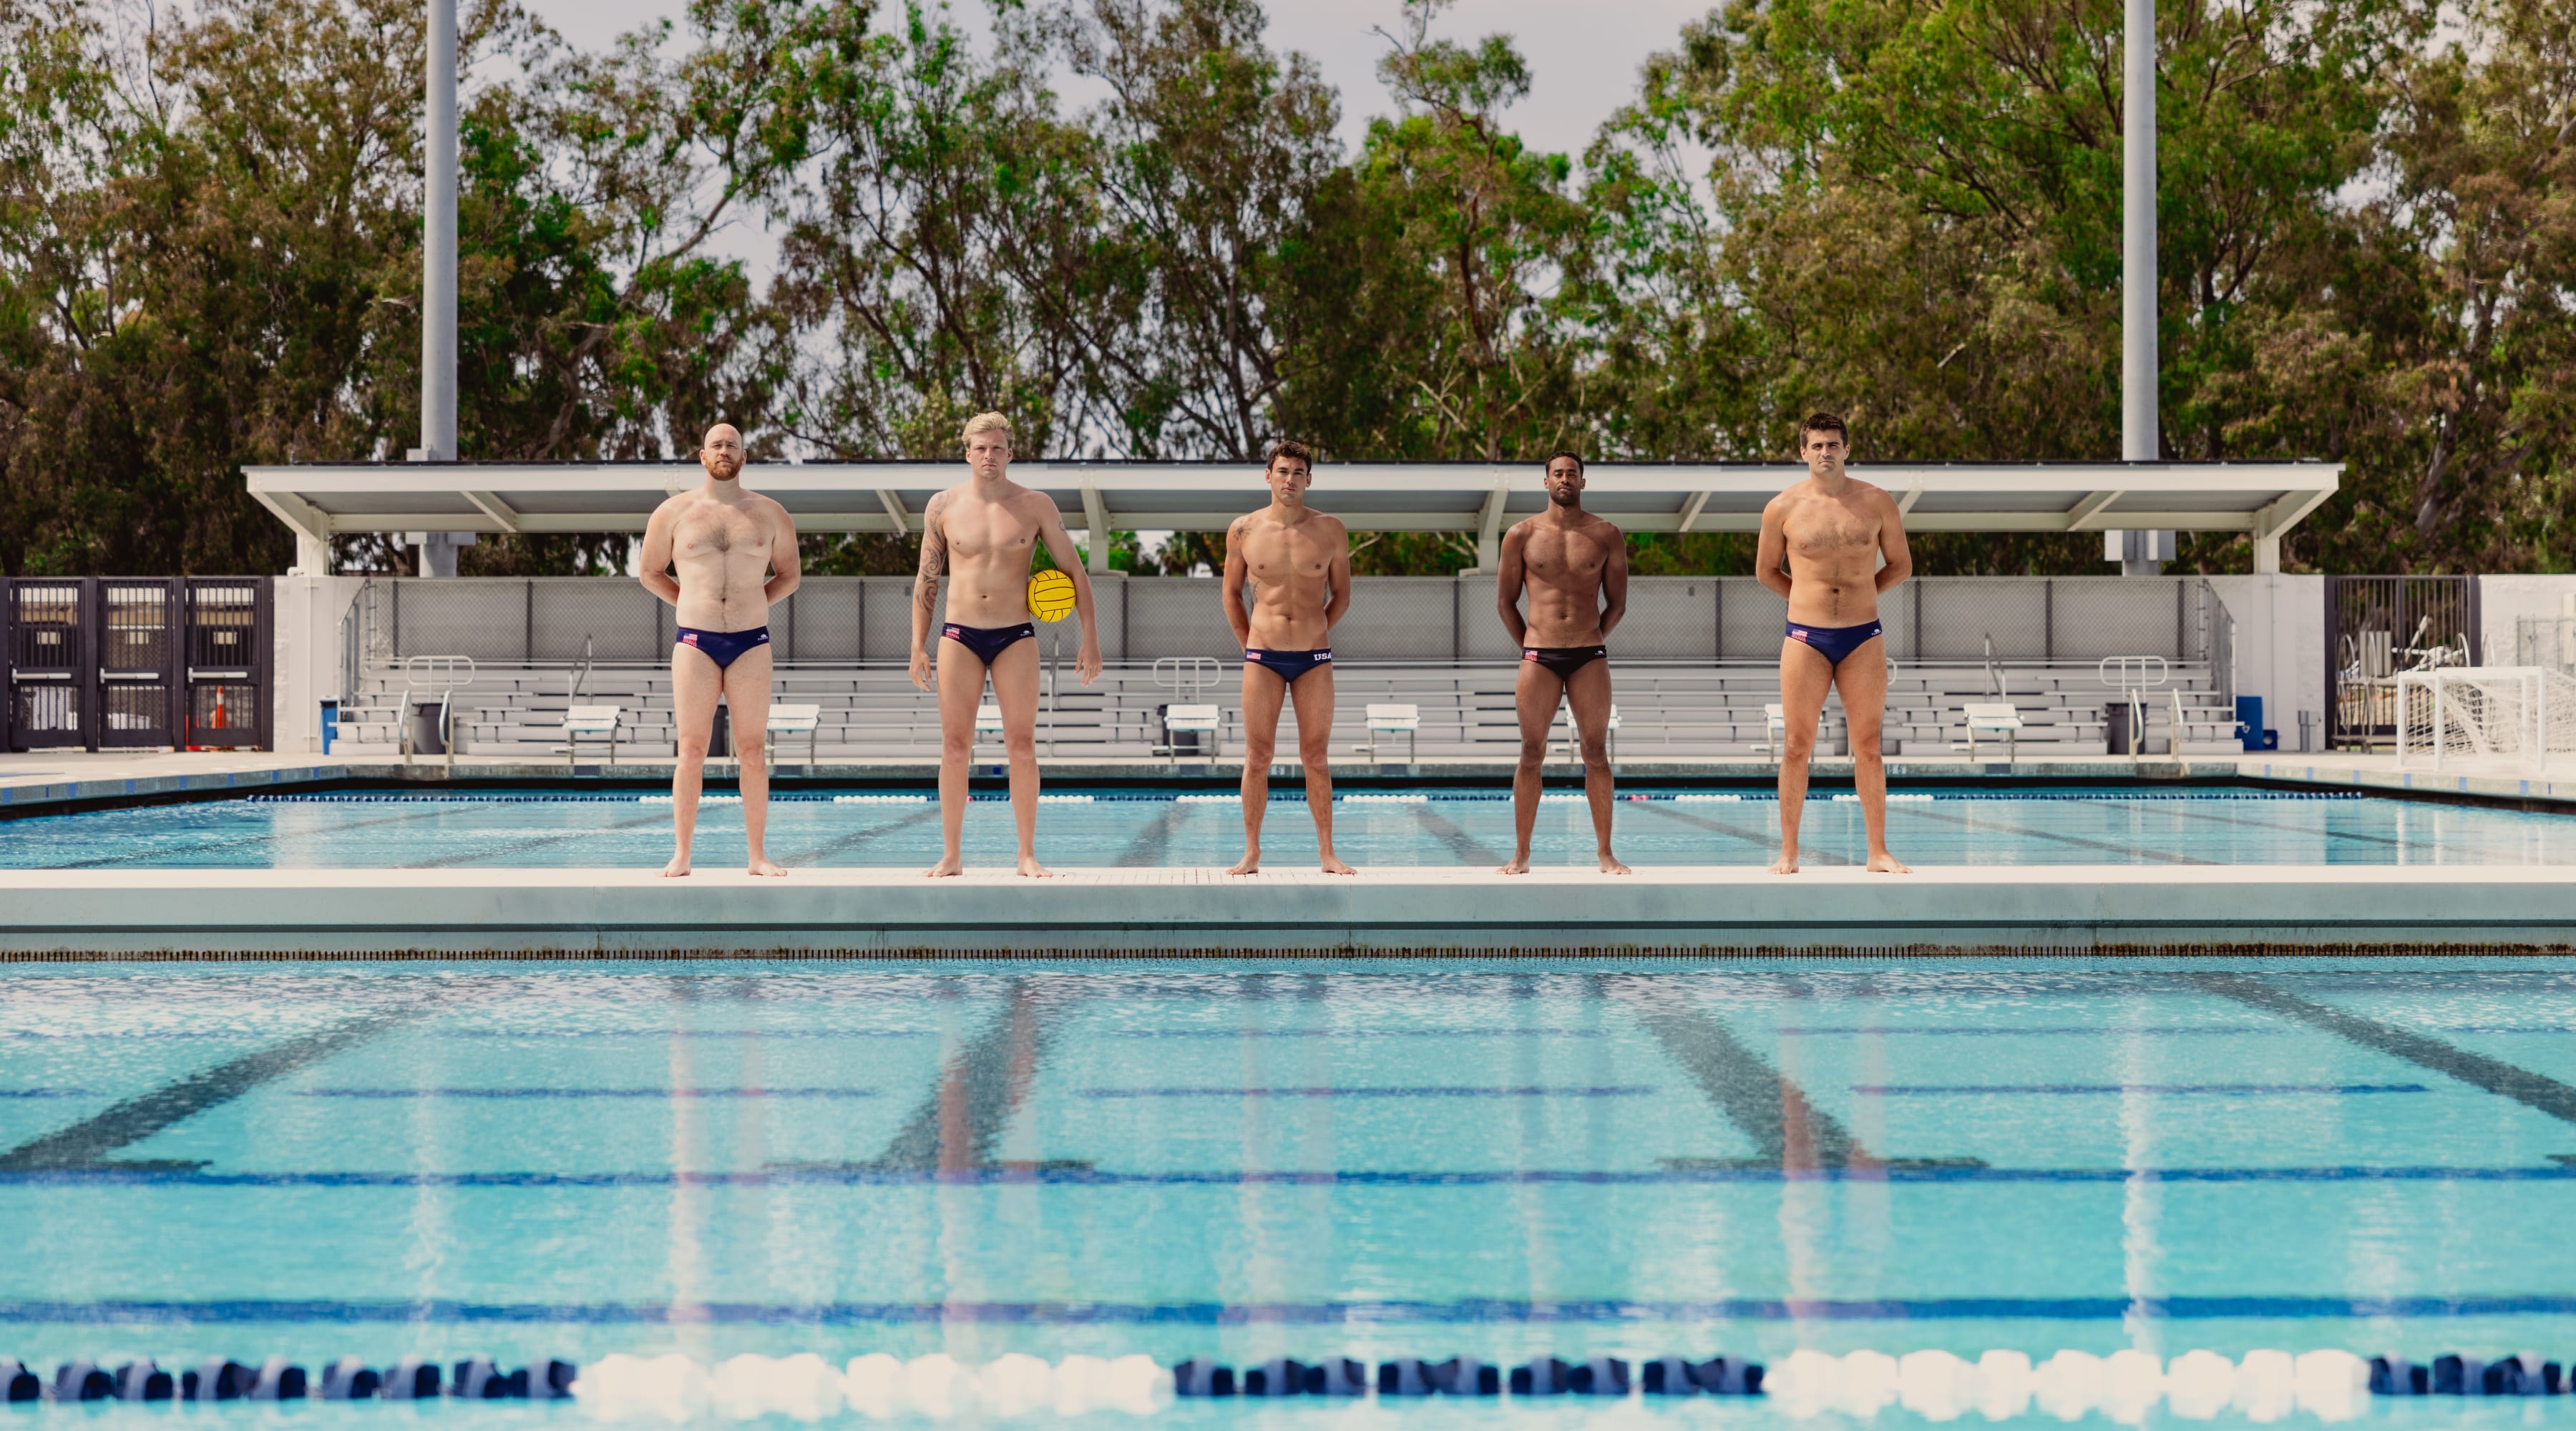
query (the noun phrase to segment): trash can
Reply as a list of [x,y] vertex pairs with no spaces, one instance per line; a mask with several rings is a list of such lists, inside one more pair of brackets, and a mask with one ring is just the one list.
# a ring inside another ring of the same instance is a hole
[[409,725],[411,753],[415,755],[445,755],[447,750],[445,734],[441,728],[441,701],[420,701],[412,705]]
[[2127,701],[2119,701],[2106,706],[2105,717],[2108,740],[2108,753],[2112,755],[2131,755],[2136,753],[2132,747],[2130,724],[2132,709]]

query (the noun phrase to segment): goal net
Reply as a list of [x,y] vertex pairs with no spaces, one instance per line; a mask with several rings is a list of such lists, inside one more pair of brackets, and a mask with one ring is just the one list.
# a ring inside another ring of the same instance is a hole
[[2537,667],[2456,667],[2400,674],[2396,679],[2400,710],[2398,756],[2400,765],[2470,763],[2537,773],[2554,760],[2576,766],[2576,679],[2554,670]]

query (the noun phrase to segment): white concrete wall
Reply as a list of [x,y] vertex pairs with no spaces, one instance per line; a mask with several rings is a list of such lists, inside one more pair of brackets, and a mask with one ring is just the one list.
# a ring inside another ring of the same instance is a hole
[[[2566,602],[2576,595],[2576,574],[2500,575],[2479,577],[2479,601],[2483,664],[2494,666],[2517,664],[2517,630],[2519,618],[2540,618],[2553,623],[2566,612]],[[2547,650],[2545,643],[2538,665],[2564,665],[2564,657]]]
[[272,730],[273,748],[282,753],[317,753],[321,750],[319,700],[343,698],[340,626],[365,583],[364,577],[292,576],[273,578]]
[[2212,576],[2209,580],[2235,621],[2237,687],[2240,694],[2263,697],[2265,726],[2278,731],[2282,750],[2297,750],[2300,710],[2316,712],[2316,739],[2321,741],[2326,695],[2325,683],[2324,576],[2267,574],[2247,576]]

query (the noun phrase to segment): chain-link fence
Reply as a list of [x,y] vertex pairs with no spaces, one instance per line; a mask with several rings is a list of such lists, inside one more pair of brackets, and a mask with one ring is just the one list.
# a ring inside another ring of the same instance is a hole
[[[1926,578],[1901,585],[1879,603],[1890,655],[1901,662],[2089,662],[2108,656],[2152,655],[2207,664],[2232,695],[2232,620],[2208,583],[2198,577]],[[371,579],[352,610],[347,646],[354,664],[379,670],[412,655],[467,655],[485,663],[657,663],[667,658],[674,631],[673,610],[633,581],[615,578],[461,579]],[[1491,577],[1361,577],[1332,643],[1340,660],[1437,663],[1510,659],[1516,652],[1497,614]],[[1630,581],[1628,613],[1611,643],[1623,659],[1698,663],[1774,661],[1786,621],[1786,600],[1751,578],[1640,577]],[[775,659],[788,664],[902,664],[910,654],[912,581],[901,577],[810,577],[770,617]],[[1112,661],[1145,662],[1167,656],[1230,656],[1235,648],[1216,580],[1201,578],[1095,578],[1102,651]],[[1070,618],[1045,633],[1070,654],[1079,628]]]

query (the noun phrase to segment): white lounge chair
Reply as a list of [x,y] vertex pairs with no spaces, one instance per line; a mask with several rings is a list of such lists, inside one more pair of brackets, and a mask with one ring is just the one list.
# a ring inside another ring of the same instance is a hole
[[608,746],[610,765],[615,763],[617,745],[621,729],[622,707],[612,704],[600,705],[575,705],[568,709],[561,729],[568,743],[561,748],[568,756],[568,764],[578,764],[578,746],[584,738],[604,739]]
[[1220,752],[1222,715],[1220,707],[1212,703],[1179,703],[1165,706],[1163,718],[1163,739],[1156,751],[1176,761],[1181,751],[1180,735],[1206,736],[1204,745],[1193,744],[1193,752],[1212,758]]
[[1967,739],[1964,748],[1972,761],[1977,757],[1977,738],[1981,733],[1989,735],[2001,734],[2007,742],[2007,762],[2017,762],[2017,732],[2024,727],[2015,706],[2008,702],[1979,703],[1971,702],[1964,705]]
[[1420,727],[1419,706],[1414,703],[1371,703],[1365,709],[1367,738],[1366,749],[1372,762],[1378,759],[1379,737],[1401,733],[1408,737],[1408,763],[1418,762],[1418,734]]
[[1762,748],[1766,754],[1778,759],[1783,754],[1785,742],[1785,722],[1784,705],[1780,703],[1766,703],[1764,709],[1766,716],[1766,731]]
[[[1570,759],[1579,758],[1579,727],[1573,717],[1569,703],[1560,703],[1559,712],[1565,723],[1567,737],[1562,748]],[[1610,708],[1606,733],[1607,756],[1616,765],[1616,742],[1621,720],[1618,707],[1614,702]]]
[[780,735],[807,734],[809,738],[808,767],[815,763],[819,735],[820,704],[773,704],[768,715],[767,730],[772,737]]

